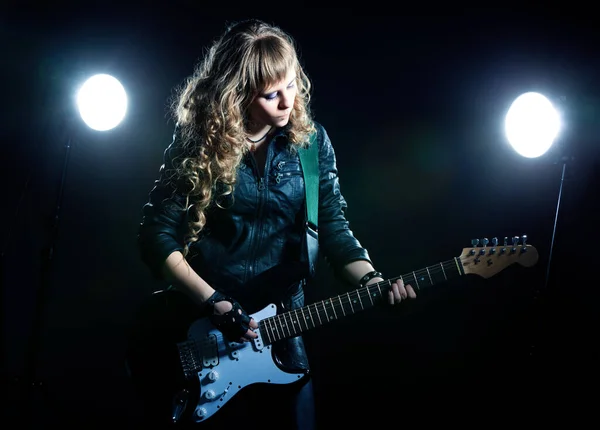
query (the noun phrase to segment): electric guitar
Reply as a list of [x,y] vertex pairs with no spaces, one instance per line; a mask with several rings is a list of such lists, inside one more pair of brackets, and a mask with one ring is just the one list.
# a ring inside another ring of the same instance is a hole
[[272,349],[276,342],[293,337],[385,302],[392,283],[399,279],[419,290],[465,274],[489,278],[515,263],[529,268],[538,262],[538,251],[526,242],[528,236],[515,236],[510,243],[506,237],[502,246],[495,237],[490,243],[487,239],[472,241],[472,247],[464,248],[458,257],[373,284],[293,310],[279,311],[274,303],[251,315],[258,322],[257,338],[249,342],[240,343],[228,341],[183,293],[172,291],[156,291],[138,317],[138,322],[129,339],[127,363],[131,378],[142,395],[150,398],[156,413],[159,409],[168,422],[204,422],[217,413],[244,388],[254,384],[290,384],[304,379],[306,371],[287,369],[279,362]]

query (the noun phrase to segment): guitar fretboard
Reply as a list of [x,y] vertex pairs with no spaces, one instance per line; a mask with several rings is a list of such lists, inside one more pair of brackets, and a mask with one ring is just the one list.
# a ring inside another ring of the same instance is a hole
[[280,340],[297,336],[305,332],[319,327],[325,324],[370,308],[387,299],[392,284],[401,278],[405,284],[410,284],[417,290],[441,283],[458,276],[465,275],[459,258],[454,258],[431,266],[399,276],[376,283],[293,310],[264,319],[259,322],[259,328],[263,342],[267,345]]

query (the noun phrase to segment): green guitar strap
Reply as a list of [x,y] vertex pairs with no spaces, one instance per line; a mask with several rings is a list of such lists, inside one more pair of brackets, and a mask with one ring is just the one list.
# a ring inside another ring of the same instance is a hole
[[306,202],[306,249],[308,256],[309,269],[312,277],[315,274],[316,262],[318,255],[318,214],[319,192],[319,184],[318,145],[315,131],[310,137],[310,141],[308,147],[299,149],[300,162],[303,172],[305,186]]

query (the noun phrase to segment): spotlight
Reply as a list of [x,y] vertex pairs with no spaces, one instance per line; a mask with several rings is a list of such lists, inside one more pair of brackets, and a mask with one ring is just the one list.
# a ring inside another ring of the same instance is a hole
[[91,128],[98,131],[106,131],[115,127],[122,121],[125,116],[127,108],[127,96],[125,90],[119,81],[112,76],[105,74],[98,74],[89,78],[80,88],[77,95],[77,105],[82,120]]
[[508,110],[505,120],[505,130],[508,141],[515,151],[526,158],[536,158],[546,153],[551,147],[559,133],[561,126],[560,116],[548,98],[539,93],[533,92],[527,92],[516,98]]

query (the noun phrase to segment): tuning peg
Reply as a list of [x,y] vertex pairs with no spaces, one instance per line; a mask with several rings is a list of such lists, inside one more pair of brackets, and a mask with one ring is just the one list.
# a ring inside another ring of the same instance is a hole
[[526,243],[527,239],[527,235],[523,235],[522,238],[522,242],[521,253],[523,253],[527,252],[527,245]]
[[495,254],[496,252],[496,247],[498,243],[498,239],[497,237],[493,237],[491,241],[492,245],[490,251],[489,250],[490,255]]
[[510,251],[511,253],[515,253],[517,249],[517,245],[519,238],[519,236],[513,236],[512,239],[512,245],[513,245]]
[[483,238],[481,241],[483,247],[484,248],[480,250],[480,255],[485,255],[486,251],[485,248],[489,242],[490,241],[486,238]]
[[508,245],[508,237],[504,237],[503,241],[503,245],[506,246]]
[[[472,238],[471,243],[473,247],[473,248],[477,247],[479,243],[479,239],[473,239]],[[475,255],[476,252],[475,249],[473,249],[470,251],[470,255]]]

